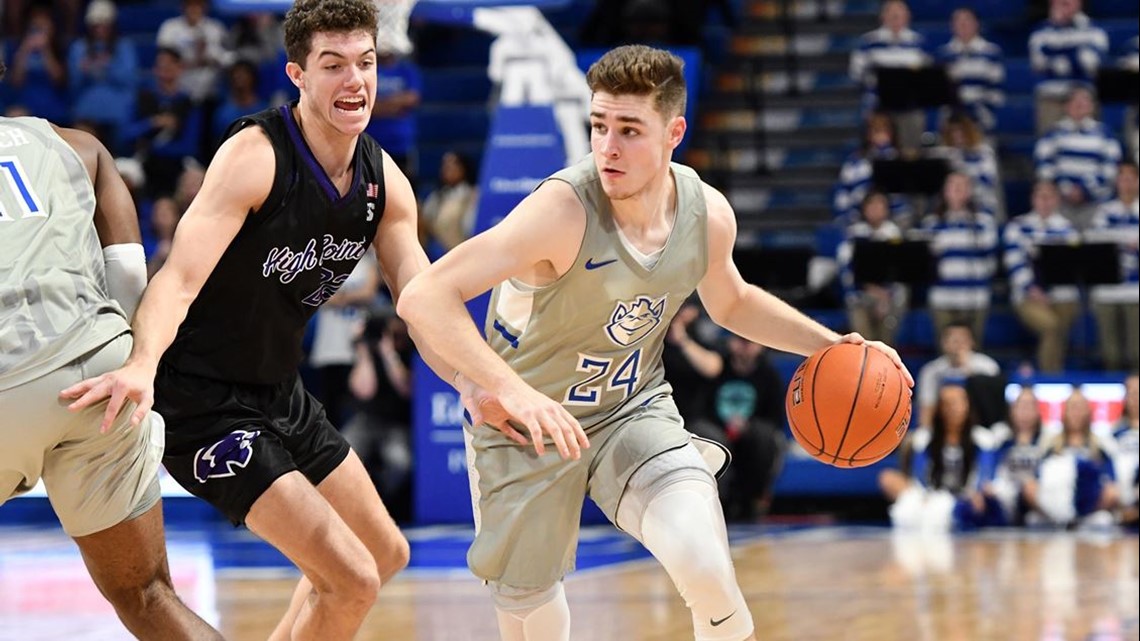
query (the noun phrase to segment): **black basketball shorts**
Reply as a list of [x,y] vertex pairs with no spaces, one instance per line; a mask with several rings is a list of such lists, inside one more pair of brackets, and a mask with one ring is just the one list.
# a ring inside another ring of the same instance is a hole
[[166,447],[163,462],[169,474],[187,491],[213,505],[235,525],[242,524],[252,505],[278,477],[295,470],[299,471],[316,486],[346,459],[350,449],[348,443],[328,420],[320,403],[305,391],[297,375],[276,385],[255,385],[230,383],[183,373],[162,363],[156,376],[154,409],[164,417],[166,426]]

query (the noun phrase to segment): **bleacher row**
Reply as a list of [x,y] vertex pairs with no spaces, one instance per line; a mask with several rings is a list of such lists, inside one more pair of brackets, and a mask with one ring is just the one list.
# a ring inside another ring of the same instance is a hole
[[[794,0],[786,4],[796,21],[791,24],[773,19],[741,23],[738,33],[757,29],[778,34],[793,30],[793,43],[784,42],[785,51],[797,51],[801,58],[800,74],[812,90],[803,106],[769,106],[760,125],[770,132],[787,135],[789,143],[781,147],[777,136],[764,151],[769,164],[782,169],[818,169],[833,180],[840,163],[858,142],[858,108],[848,99],[856,89],[846,70],[846,58],[857,37],[877,24],[879,0]],[[450,148],[478,160],[489,125],[488,101],[492,87],[486,73],[491,36],[474,30],[413,23],[417,45],[416,59],[423,72],[423,104],[418,114],[418,170],[422,190],[431,187],[442,155]],[[970,5],[978,11],[986,36],[1000,45],[1005,53],[1007,103],[999,113],[998,147],[1002,157],[1009,214],[1027,210],[1029,177],[1023,169],[1033,148],[1033,77],[1027,58],[1028,34],[1034,25],[1028,0],[954,2],[943,0],[918,0],[910,3],[916,30],[924,34],[932,48],[951,38],[947,20],[955,6]],[[829,209],[831,190],[793,181],[751,189],[728,189],[745,229],[751,217],[786,217],[794,228],[797,220],[813,220],[799,211]],[[136,43],[140,74],[147,74],[155,59],[155,32],[165,19],[179,15],[179,0],[120,3],[116,24],[120,34]],[[1137,33],[1137,6],[1132,0],[1089,0],[1084,7],[1117,45]],[[741,36],[730,33],[723,24],[713,23],[706,28],[706,87],[720,87],[717,77],[732,67],[727,60]],[[986,331],[987,348],[1008,349],[1010,365],[1031,339],[1016,320],[998,310]],[[571,0],[563,8],[547,11],[547,17],[568,42],[575,43],[594,1]],[[918,355],[936,347],[927,315],[919,309],[906,318],[898,341]],[[1097,339],[1091,319],[1085,317],[1072,331],[1073,355],[1089,354]],[[782,10],[782,2],[735,0],[737,15],[747,17]],[[816,314],[833,326],[847,325],[840,310],[823,310]],[[1111,128],[1121,125],[1124,108],[1106,107],[1103,115]],[[812,65],[814,55],[843,61],[842,66]],[[770,64],[766,73],[770,82],[778,82]],[[223,22],[234,23],[236,16],[219,15]],[[275,75],[271,82],[280,83],[279,70]],[[692,136],[701,137],[700,126]]]
[[[420,176],[432,182],[443,150],[453,147],[477,158],[490,121],[486,105],[491,87],[486,72],[490,36],[471,30],[428,27],[430,35],[420,38],[417,60],[424,72],[424,103],[420,114]],[[998,146],[1005,159],[1027,158],[1034,144],[1032,91],[1035,78],[1029,67],[1027,44],[1033,21],[1027,18],[1032,10],[1027,0],[1005,2],[922,0],[911,3],[915,30],[924,34],[932,47],[949,39],[948,17],[954,6],[974,5],[985,25],[984,34],[1005,51],[1007,101],[999,112]],[[847,134],[826,147],[777,149],[773,155],[776,165],[787,168],[837,165],[857,143],[858,113],[849,103],[821,101],[819,105],[805,108],[771,108],[761,124],[768,130],[811,134],[812,129],[845,129]],[[878,0],[850,0],[846,2],[817,2],[801,0],[791,3],[796,14],[810,17],[793,25],[795,36],[784,46],[804,56],[838,54],[845,57],[861,34],[874,26]],[[162,21],[179,14],[179,3],[174,0],[151,0],[118,6],[118,32],[135,44],[141,73],[148,73],[156,53],[154,35]],[[1126,0],[1089,0],[1085,8],[1116,46],[1136,34],[1136,5]],[[770,190],[754,201],[758,208],[820,208],[828,196],[817,191],[792,188]],[[571,0],[564,8],[548,12],[548,18],[572,45],[592,5],[592,0]],[[854,88],[845,68],[814,71],[806,63],[804,84],[822,92]],[[716,64],[733,45],[725,28],[718,24],[706,29],[706,51],[710,52],[707,74],[713,82],[720,71]],[[1022,210],[1028,201],[1028,182],[1015,171],[1006,184],[1011,211]],[[1102,119],[1118,131],[1124,116],[1123,107],[1105,107]],[[756,3],[737,0],[737,13],[747,13]],[[233,23],[235,15],[217,15],[224,23]]]

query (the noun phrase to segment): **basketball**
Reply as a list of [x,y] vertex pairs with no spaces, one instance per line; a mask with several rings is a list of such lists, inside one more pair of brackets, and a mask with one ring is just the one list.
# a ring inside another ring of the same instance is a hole
[[911,417],[911,393],[902,373],[885,354],[862,345],[840,343],[819,350],[800,365],[794,374],[786,396],[787,415],[793,436],[808,454],[829,465],[846,468],[867,466],[880,460],[894,451],[906,433]]

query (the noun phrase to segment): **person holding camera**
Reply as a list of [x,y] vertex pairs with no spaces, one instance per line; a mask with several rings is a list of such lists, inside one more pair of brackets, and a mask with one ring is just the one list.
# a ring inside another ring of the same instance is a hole
[[390,512],[398,522],[410,518],[411,494],[411,363],[415,350],[404,322],[391,311],[372,315],[365,323],[361,334],[354,343],[355,358],[348,382],[351,393],[356,402],[357,411],[344,427],[344,436],[361,458],[380,494],[386,498]]

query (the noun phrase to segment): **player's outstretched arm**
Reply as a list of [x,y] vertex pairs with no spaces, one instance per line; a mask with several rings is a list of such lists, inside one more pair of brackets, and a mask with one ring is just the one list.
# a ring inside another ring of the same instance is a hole
[[192,302],[251,211],[259,208],[271,189],[275,168],[275,156],[271,144],[260,128],[251,127],[236,134],[222,145],[208,169],[201,189],[180,221],[176,230],[169,257],[147,288],[133,322],[134,346],[127,363],[120,369],[81,382],[60,393],[65,398],[74,399],[68,409],[78,410],[110,397],[102,428],[107,429],[127,398],[138,404],[130,420],[135,426],[143,419],[153,403],[153,381],[159,359],[173,340]]
[[[409,182],[396,163],[384,152],[385,197],[385,208],[373,244],[384,279],[394,302],[398,302],[407,284],[430,264],[419,238],[418,225],[418,204]],[[430,343],[421,339],[416,328],[409,326],[409,333],[416,345],[420,355],[432,370],[442,379],[454,384],[457,372],[432,350]]]
[[708,213],[708,268],[698,287],[698,293],[711,318],[719,325],[745,338],[772,348],[807,356],[828,345],[840,342],[863,343],[886,354],[904,374],[909,384],[913,387],[913,379],[894,349],[878,341],[867,341],[859,334],[840,335],[808,317],[774,295],[744,281],[733,260],[732,252],[736,239],[736,219],[730,204],[722,193],[704,184]]
[[[407,178],[386,152],[384,158],[385,191],[386,197],[385,209],[373,245],[380,264],[382,273],[394,300],[397,304],[406,285],[430,264],[419,238],[417,201]],[[417,328],[408,325],[409,333],[426,364],[443,380],[454,386],[476,425],[486,422],[495,425],[507,436],[521,445],[527,445],[526,439],[507,422],[507,418],[495,413],[493,397],[464,377],[433,350],[430,341],[423,339]],[[488,406],[492,407],[487,413],[482,409]]]
[[579,457],[581,447],[588,447],[588,441],[578,422],[558,403],[531,388],[487,345],[463,304],[510,277],[532,278],[539,273],[562,275],[573,265],[585,231],[585,210],[570,186],[560,181],[548,181],[519,204],[501,223],[459,245],[430,267],[419,273],[404,289],[396,306],[399,314],[417,334],[420,346],[426,344],[452,369],[483,389],[501,405],[507,416],[528,430],[539,454],[544,453],[542,433],[549,433],[564,458]]

